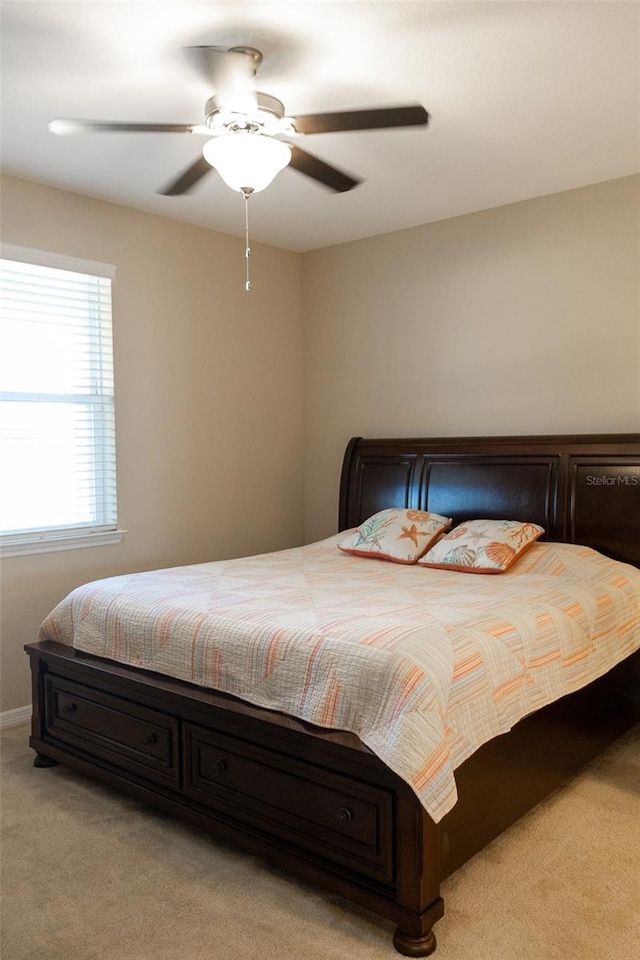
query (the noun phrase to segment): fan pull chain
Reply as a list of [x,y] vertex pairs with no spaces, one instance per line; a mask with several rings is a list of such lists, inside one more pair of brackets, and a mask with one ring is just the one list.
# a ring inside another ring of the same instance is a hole
[[243,193],[245,201],[245,248],[246,270],[245,291],[249,293],[251,289],[250,276],[250,259],[249,230],[249,221],[248,204],[250,193],[251,191],[245,190]]

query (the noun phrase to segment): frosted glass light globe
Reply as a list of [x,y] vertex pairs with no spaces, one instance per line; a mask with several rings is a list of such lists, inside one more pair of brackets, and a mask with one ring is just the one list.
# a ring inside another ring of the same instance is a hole
[[284,142],[250,131],[233,131],[207,141],[203,148],[203,156],[218,172],[227,185],[234,190],[245,193],[257,192],[266,188],[280,171],[291,161],[291,148]]

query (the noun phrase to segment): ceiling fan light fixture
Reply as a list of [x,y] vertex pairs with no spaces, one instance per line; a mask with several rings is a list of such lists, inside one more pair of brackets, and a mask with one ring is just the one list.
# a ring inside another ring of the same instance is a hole
[[244,193],[258,192],[266,188],[280,171],[289,164],[291,157],[291,149],[286,143],[252,131],[238,130],[208,140],[203,147],[203,154],[208,163],[216,169],[226,184],[233,190]]

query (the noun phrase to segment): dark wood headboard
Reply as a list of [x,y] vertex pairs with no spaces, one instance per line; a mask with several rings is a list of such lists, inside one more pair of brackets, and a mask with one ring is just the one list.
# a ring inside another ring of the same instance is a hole
[[341,479],[339,524],[341,530],[356,526],[370,515],[386,507],[396,506],[427,510],[452,517],[455,522],[476,518],[516,519],[537,522],[545,528],[545,539],[588,545],[612,557],[640,566],[640,434],[409,439],[351,439],[345,454]]

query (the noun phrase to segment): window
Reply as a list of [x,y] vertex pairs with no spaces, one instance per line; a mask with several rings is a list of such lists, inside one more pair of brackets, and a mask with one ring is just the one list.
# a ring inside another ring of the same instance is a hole
[[70,548],[120,540],[122,532],[117,529],[111,297],[112,266],[12,247],[3,247],[0,263],[0,545],[3,555]]

